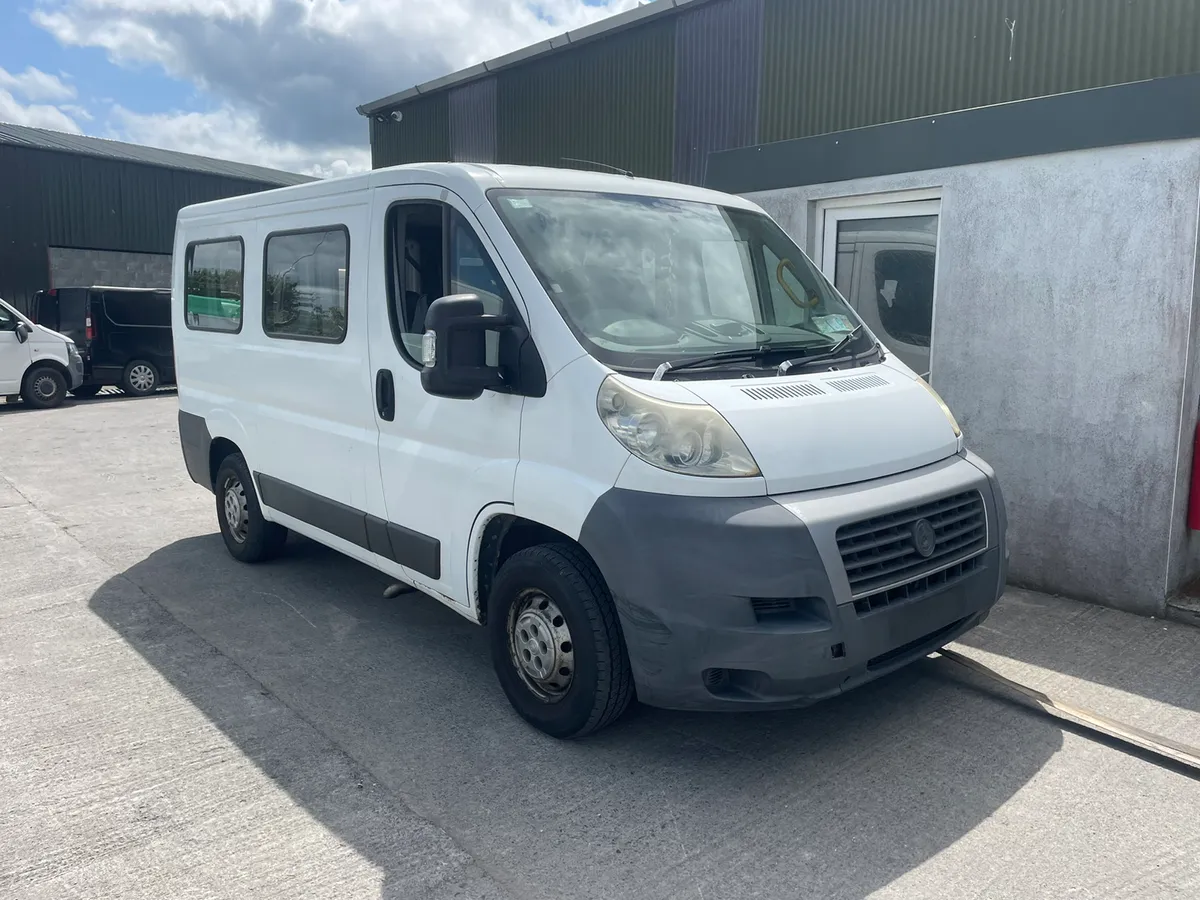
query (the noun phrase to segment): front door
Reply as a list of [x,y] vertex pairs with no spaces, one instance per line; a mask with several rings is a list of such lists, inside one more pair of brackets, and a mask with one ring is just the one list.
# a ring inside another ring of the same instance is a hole
[[0,306],[0,396],[16,394],[20,391],[22,378],[32,358],[29,340],[21,344],[16,333],[16,326],[20,320],[5,307]]
[[379,458],[393,554],[417,586],[459,606],[471,606],[467,578],[470,534],[478,513],[491,503],[511,503],[518,456],[522,397],[488,390],[475,400],[444,399],[427,394],[420,384],[421,348],[426,311],[434,300],[451,293],[478,293],[490,314],[517,309],[515,290],[492,245],[465,203],[438,186],[412,185],[377,188],[373,202],[370,347],[379,434]]

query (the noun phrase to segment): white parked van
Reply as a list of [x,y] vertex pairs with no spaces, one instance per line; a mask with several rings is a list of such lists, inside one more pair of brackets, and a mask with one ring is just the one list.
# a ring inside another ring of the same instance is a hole
[[19,396],[32,408],[51,408],[61,404],[70,390],[79,387],[84,377],[82,359],[73,341],[62,334],[36,324],[0,298],[0,396]]
[[581,736],[615,720],[632,699],[670,708],[735,710],[803,705],[851,688],[936,650],[983,620],[1005,586],[1005,508],[991,468],[967,451],[952,414],[929,386],[885,350],[804,254],[760,208],[743,199],[677,184],[567,170],[457,164],[402,166],[188,207],[179,214],[174,252],[173,309],[183,455],[192,479],[215,492],[220,530],[233,557],[250,563],[277,553],[292,529],[415,586],[488,630],[497,676],[514,707],[528,722],[557,737]]

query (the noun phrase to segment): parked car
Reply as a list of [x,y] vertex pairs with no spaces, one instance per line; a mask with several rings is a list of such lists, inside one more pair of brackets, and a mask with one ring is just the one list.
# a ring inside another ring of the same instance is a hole
[[983,622],[1005,587],[1006,511],[992,468],[968,451],[953,415],[933,389],[880,341],[789,236],[752,201],[699,188],[598,173],[520,167],[424,163],[188,206],[176,219],[173,283],[181,448],[190,477],[214,493],[219,528],[231,556],[249,564],[279,553],[291,529],[412,585],[487,630],[496,677],[519,715],[560,739],[582,736],[614,721],[633,699],[667,708],[743,710],[799,706],[839,694],[925,656]]
[[11,397],[18,395],[32,408],[49,408],[61,405],[68,391],[77,389],[83,380],[83,362],[75,344],[70,338],[33,322],[0,298],[0,396]]
[[126,393],[137,396],[151,394],[160,386],[174,384],[175,374],[169,290],[94,286],[57,288],[35,293],[29,318],[72,338],[80,349],[84,362],[84,382],[71,392],[80,397],[93,397],[103,386],[118,386]]

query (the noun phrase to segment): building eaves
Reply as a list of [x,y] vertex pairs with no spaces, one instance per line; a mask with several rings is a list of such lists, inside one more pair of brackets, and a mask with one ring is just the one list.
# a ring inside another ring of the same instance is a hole
[[613,16],[470,67],[356,107],[359,114],[368,117],[387,111],[409,100],[434,93],[481,78],[501,70],[569,47],[601,38],[654,19],[673,14],[683,7],[704,3],[711,0],[654,0]]
[[312,177],[258,166],[116,141],[0,122],[0,145],[16,146],[110,159],[213,175],[276,186],[288,186],[313,181]]

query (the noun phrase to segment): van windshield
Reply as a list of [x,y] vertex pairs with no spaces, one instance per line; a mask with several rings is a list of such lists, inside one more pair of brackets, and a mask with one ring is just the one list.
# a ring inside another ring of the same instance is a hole
[[[861,321],[796,245],[771,219],[757,212],[710,204],[644,196],[533,190],[498,190],[489,192],[490,199],[566,322],[593,356],[619,369],[652,370],[664,362],[678,363],[728,351],[763,351],[762,364],[777,365],[781,358],[820,354],[840,345]],[[847,354],[862,352],[874,344],[864,328],[844,344]]]

